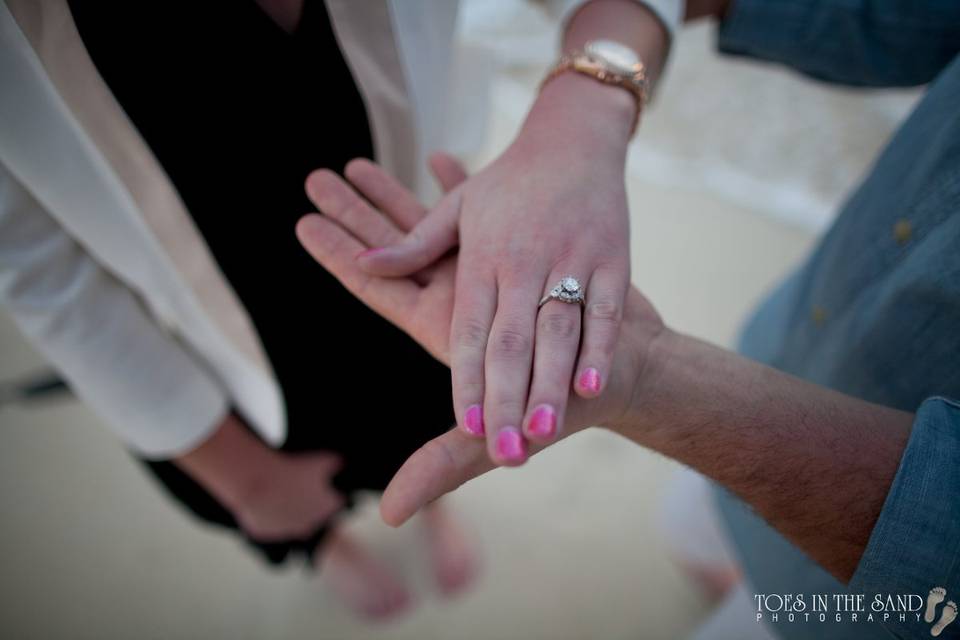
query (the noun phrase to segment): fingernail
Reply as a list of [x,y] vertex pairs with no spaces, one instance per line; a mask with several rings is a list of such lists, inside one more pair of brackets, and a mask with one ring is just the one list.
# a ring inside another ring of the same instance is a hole
[[595,393],[600,391],[600,377],[597,369],[590,367],[583,371],[579,379],[579,384],[582,389]]
[[529,434],[546,439],[555,435],[557,420],[555,411],[550,405],[544,404],[538,406],[534,411],[532,415],[528,427]]
[[381,252],[385,249],[379,247],[377,248],[372,248],[362,251],[356,255],[356,258],[363,258],[372,256]]
[[498,458],[505,462],[521,462],[525,459],[526,455],[524,440],[517,428],[508,426],[501,429],[497,437],[496,444],[496,451]]
[[480,436],[485,433],[483,421],[482,408],[479,404],[475,404],[468,407],[464,415],[464,422],[463,426],[464,430],[473,435]]

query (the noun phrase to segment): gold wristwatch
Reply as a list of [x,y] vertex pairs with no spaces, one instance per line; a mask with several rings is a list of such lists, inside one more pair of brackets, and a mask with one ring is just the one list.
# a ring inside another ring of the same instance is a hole
[[586,75],[604,83],[621,87],[629,91],[635,98],[637,107],[631,135],[636,131],[642,109],[647,102],[649,85],[645,67],[639,56],[630,48],[618,42],[600,39],[587,42],[583,50],[563,56],[543,81],[541,87],[561,73],[572,71]]

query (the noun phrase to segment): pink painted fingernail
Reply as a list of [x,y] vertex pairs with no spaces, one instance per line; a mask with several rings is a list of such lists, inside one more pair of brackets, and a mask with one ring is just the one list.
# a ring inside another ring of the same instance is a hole
[[584,390],[595,393],[600,391],[600,377],[597,369],[590,367],[583,371],[579,379],[579,386]]
[[359,252],[356,256],[356,258],[364,258],[372,256],[381,252],[385,249],[381,247],[372,248]]
[[548,438],[553,436],[556,431],[557,421],[556,412],[550,405],[542,404],[535,409],[531,417],[528,427],[528,432],[532,435],[542,438]]
[[484,435],[485,431],[483,421],[482,407],[477,403],[468,407],[464,415],[464,420],[463,429],[472,435],[479,436]]
[[496,444],[496,453],[498,458],[505,462],[511,463],[518,462],[522,462],[526,457],[525,443],[518,429],[517,428],[508,426],[501,429],[497,437]]

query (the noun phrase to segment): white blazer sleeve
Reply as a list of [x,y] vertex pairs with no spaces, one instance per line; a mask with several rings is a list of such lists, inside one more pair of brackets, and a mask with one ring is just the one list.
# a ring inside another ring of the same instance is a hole
[[214,379],[180,343],[156,323],[133,292],[110,274],[61,227],[0,163],[0,300],[26,335],[63,375],[77,395],[99,413],[130,448],[149,458],[169,458],[192,449],[210,433],[227,411],[227,396]]

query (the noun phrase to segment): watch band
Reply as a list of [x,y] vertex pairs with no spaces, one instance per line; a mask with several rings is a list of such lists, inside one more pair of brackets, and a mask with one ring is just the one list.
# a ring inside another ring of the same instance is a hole
[[577,72],[609,85],[616,86],[626,89],[634,96],[636,103],[636,109],[634,121],[631,130],[631,136],[636,132],[642,110],[648,100],[649,86],[645,67],[641,62],[635,72],[631,74],[620,72],[613,69],[603,61],[586,53],[577,51],[563,56],[542,81],[541,88],[557,76],[567,71]]

